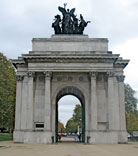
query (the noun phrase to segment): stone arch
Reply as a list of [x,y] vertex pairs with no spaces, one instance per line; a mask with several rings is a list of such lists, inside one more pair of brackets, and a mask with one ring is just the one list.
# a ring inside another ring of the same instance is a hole
[[70,95],[68,94],[76,96],[81,102],[82,103],[86,102],[85,101],[84,95],[83,94],[81,90],[76,87],[72,86],[67,86],[63,88],[58,92],[56,99],[57,100],[58,100],[62,97],[66,95]]
[[85,100],[89,98],[89,91],[85,89],[87,88],[82,87],[80,84],[78,84],[70,82],[66,83],[67,84],[63,83],[62,83],[59,88],[58,86],[57,88],[52,90],[53,91],[52,98],[52,104],[54,102],[58,95],[58,94],[62,89],[70,87],[77,88],[79,91],[80,89],[80,91],[83,95],[85,99]]
[[85,142],[85,98],[81,90],[76,87],[72,86],[68,86],[61,88],[56,97],[56,121],[55,119],[56,123],[55,129],[56,133],[56,143],[58,140],[57,134],[58,132],[58,101],[64,96],[68,95],[72,95],[76,97],[80,100],[82,107],[82,142],[86,143]]

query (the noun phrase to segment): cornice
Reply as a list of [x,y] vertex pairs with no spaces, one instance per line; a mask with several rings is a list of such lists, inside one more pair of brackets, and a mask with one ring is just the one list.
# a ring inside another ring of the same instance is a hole
[[27,54],[23,54],[22,57],[24,59],[36,59],[34,58],[38,59],[41,58],[39,59],[44,58],[58,58],[56,59],[61,58],[61,59],[64,58],[68,58],[81,59],[86,58],[90,59],[88,58],[95,59],[103,58],[106,59],[112,59],[117,60],[119,56],[119,54],[113,54],[103,53],[105,54],[93,52],[94,53],[81,53],[77,52],[79,53],[39,53],[41,54],[37,53],[35,54],[31,53]]
[[19,58],[17,59],[12,59],[10,60],[12,64],[13,64],[16,69],[18,68],[16,67],[20,67],[18,66],[23,67],[27,67],[27,65],[24,59],[23,58]]
[[74,63],[78,62],[87,63],[100,63],[104,62],[103,63],[107,62],[109,63],[113,63],[118,59],[119,55],[112,55],[108,54],[104,55],[98,54],[61,54],[55,55],[43,54],[39,55],[41,54],[36,54],[30,55],[32,54],[25,54],[27,55],[23,55],[23,60],[24,58],[25,62],[51,62],[60,63],[64,62],[69,63]]
[[107,52],[102,54],[102,53],[91,52],[83,53],[64,53],[60,52],[62,53],[35,53],[23,54],[22,57],[21,57],[17,59],[11,60],[12,63],[15,67],[16,68],[20,66],[21,67],[27,67],[27,64],[30,63],[41,63],[45,62],[52,63],[113,63],[115,68],[125,68],[129,61],[130,60],[124,60],[118,56],[120,55],[118,54],[114,54]]
[[115,68],[125,68],[128,64],[130,60],[126,60],[120,59],[122,60],[117,60],[114,65]]
[[32,42],[96,42],[94,41],[98,42],[96,41],[104,42],[108,42],[108,39],[106,38],[88,38],[88,36],[86,35],[52,35],[52,38],[34,38],[33,37]]

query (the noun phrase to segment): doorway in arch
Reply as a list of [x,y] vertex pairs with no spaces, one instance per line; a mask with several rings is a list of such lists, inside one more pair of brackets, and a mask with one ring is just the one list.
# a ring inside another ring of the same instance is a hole
[[[56,100],[56,121],[55,119],[56,123],[54,124],[56,124],[55,128],[56,134],[55,132],[56,136],[55,135],[56,139],[56,142],[58,142],[60,137],[58,136],[61,135],[57,132],[59,132],[59,113],[60,105],[60,101],[68,95],[72,96],[77,98],[80,103],[81,107],[81,115],[82,113],[81,120],[81,125],[78,125],[78,127],[76,133],[77,134],[72,134],[75,135],[76,135],[76,138],[81,132],[81,142],[85,143],[85,101],[84,97],[82,93],[78,88],[74,87],[68,87],[61,89],[58,94]],[[67,102],[65,100],[64,105],[66,107]],[[75,139],[75,136],[74,135],[74,139]],[[68,135],[67,137],[69,137]]]

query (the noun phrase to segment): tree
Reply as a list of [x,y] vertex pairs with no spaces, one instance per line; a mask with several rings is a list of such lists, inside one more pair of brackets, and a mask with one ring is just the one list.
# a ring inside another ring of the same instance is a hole
[[65,132],[64,124],[59,121],[58,122],[58,132],[60,133]]
[[16,92],[16,87],[15,72],[13,67],[9,60],[1,53],[0,54],[0,128],[8,128],[9,130],[13,130],[14,120],[15,100]]
[[132,136],[133,135],[133,131],[138,131],[138,111],[135,111],[135,113],[129,112],[126,114],[126,124],[127,122],[126,126],[127,124],[127,128],[128,134],[129,132]]
[[125,84],[125,98],[126,114],[126,126],[128,133],[130,133],[132,136],[133,132],[134,131],[138,131],[138,117],[137,104],[138,100],[135,97],[135,93],[137,92],[133,90],[129,84]]
[[66,130],[69,134],[69,132],[72,133],[77,133],[78,129],[79,128],[77,127],[82,125],[82,108],[80,104],[77,104],[74,109],[72,118],[69,120],[68,121],[66,125]]
[[66,132],[69,133],[77,133],[78,124],[72,119],[71,119],[67,121],[66,128]]
[[136,110],[137,110],[137,105],[138,101],[135,97],[135,95],[136,91],[133,90],[129,84],[125,84],[125,99],[126,113],[133,112]]
[[72,116],[73,121],[77,123],[77,125],[81,125],[82,123],[82,108],[80,104],[77,104],[75,107],[73,114],[73,118]]

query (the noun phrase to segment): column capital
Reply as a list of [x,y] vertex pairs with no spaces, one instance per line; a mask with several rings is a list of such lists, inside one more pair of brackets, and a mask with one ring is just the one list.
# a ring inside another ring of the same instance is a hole
[[116,77],[118,82],[124,82],[125,76],[123,75],[117,75]]
[[47,71],[43,72],[45,76],[45,78],[51,78],[52,76],[52,72],[50,71]]
[[16,75],[16,81],[21,81],[25,78],[24,77],[23,75]]
[[116,74],[112,71],[108,72],[107,71],[108,78],[113,78],[115,75]]
[[36,72],[30,71],[27,73],[28,77],[34,77],[35,73]]
[[89,77],[92,78],[96,78],[98,73],[99,72],[89,72]]

